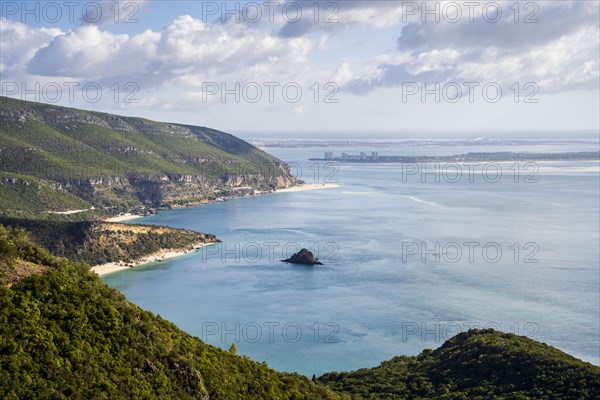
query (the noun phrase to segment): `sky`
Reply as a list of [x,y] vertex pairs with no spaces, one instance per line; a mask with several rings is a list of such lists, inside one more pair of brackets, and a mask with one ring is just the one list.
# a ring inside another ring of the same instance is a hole
[[2,1],[0,13],[0,94],[15,98],[165,121],[206,126],[242,135],[270,136],[301,135],[317,137],[325,132],[351,133],[372,137],[456,133],[517,132],[596,131],[600,130],[600,1],[317,1],[313,0],[213,1],[107,1]]

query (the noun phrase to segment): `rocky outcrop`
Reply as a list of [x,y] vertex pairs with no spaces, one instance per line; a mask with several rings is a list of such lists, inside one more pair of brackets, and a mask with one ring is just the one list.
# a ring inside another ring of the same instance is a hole
[[324,264],[317,259],[312,252],[304,248],[297,253],[296,253],[289,258],[281,261],[285,262],[297,264],[316,265],[322,265]]
[[[211,177],[195,175],[138,174],[127,178],[117,177],[106,177],[75,179],[61,182],[60,186],[94,204],[114,204],[116,199],[134,201],[152,208],[191,203],[204,199],[220,197],[224,198],[239,197],[258,192],[268,192],[278,188],[285,187],[295,184],[294,180],[284,176],[263,175],[255,174],[231,175],[220,177]],[[119,195],[115,196],[116,191]]]

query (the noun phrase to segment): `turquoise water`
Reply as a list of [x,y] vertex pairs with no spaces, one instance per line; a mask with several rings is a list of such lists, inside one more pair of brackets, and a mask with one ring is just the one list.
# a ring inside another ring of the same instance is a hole
[[[306,181],[339,180],[339,188],[251,197],[211,205],[166,211],[131,222],[167,225],[213,233],[225,242],[181,257],[104,277],[107,283],[125,293],[127,298],[210,343],[227,349],[234,340],[240,352],[280,370],[299,372],[308,375],[373,366],[396,355],[411,355],[440,345],[445,339],[471,327],[492,327],[542,340],[587,361],[599,364],[600,262],[598,163],[538,163],[538,171],[520,169],[517,179],[509,164],[501,164],[503,178],[493,184],[493,173],[485,179],[475,170],[472,181],[466,173],[458,181],[450,168],[436,180],[430,165],[426,182],[397,165],[344,165],[337,171],[304,160],[321,156],[324,149],[267,149],[271,153],[297,166]],[[301,247],[309,247],[326,265],[317,267],[295,266],[278,261]],[[455,154],[457,149],[421,148],[415,154]]]

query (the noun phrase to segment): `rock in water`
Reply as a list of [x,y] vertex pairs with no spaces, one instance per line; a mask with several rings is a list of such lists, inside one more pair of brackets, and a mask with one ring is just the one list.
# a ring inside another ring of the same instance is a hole
[[297,253],[293,255],[289,258],[281,261],[291,263],[298,264],[321,265],[323,265],[313,254],[312,252],[304,248]]

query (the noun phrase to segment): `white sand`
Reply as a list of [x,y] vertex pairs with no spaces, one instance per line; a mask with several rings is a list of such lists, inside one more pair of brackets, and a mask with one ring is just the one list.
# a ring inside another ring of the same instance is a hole
[[188,250],[164,250],[154,253],[128,264],[134,267],[129,267],[123,262],[116,262],[108,263],[92,267],[92,271],[96,272],[100,276],[137,267],[141,265],[153,262],[160,261],[191,253],[201,247],[208,245],[213,243],[202,243],[194,245],[194,249]]
[[129,213],[125,213],[127,214],[124,214],[108,218],[103,221],[107,222],[121,222],[134,219],[141,218],[142,216]]
[[304,191],[312,190],[327,189],[338,187],[339,187],[339,184],[302,184],[304,185],[300,185],[282,189],[278,189],[273,193],[284,193]]

